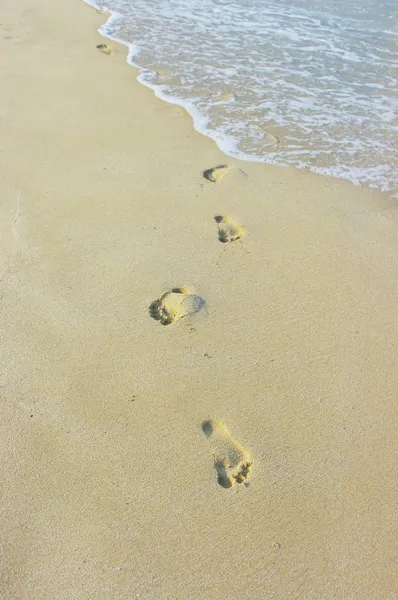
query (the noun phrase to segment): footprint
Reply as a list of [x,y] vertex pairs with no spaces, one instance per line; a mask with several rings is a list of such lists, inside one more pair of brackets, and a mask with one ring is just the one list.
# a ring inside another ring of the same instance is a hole
[[204,307],[206,303],[204,299],[194,294],[189,290],[185,288],[175,288],[170,291],[164,293],[160,298],[156,300],[150,305],[149,310],[150,316],[155,319],[160,321],[164,325],[168,325],[184,317],[194,314]]
[[219,240],[224,243],[235,241],[240,239],[244,235],[245,231],[244,227],[231,217],[218,215],[214,217],[218,225],[218,232]]
[[219,165],[217,166],[203,171],[203,177],[212,182],[217,183],[223,181],[224,177],[233,173],[236,175],[244,176],[247,177],[246,173],[240,169],[234,168],[227,165]]
[[218,483],[225,488],[230,488],[236,483],[245,483],[251,471],[252,461],[248,452],[237,442],[232,437],[224,423],[217,421],[207,420],[202,425],[202,429],[206,436],[211,440],[214,445],[214,464],[218,478]]
[[100,50],[107,55],[111,55],[112,53],[112,49],[106,44],[100,44],[95,47]]

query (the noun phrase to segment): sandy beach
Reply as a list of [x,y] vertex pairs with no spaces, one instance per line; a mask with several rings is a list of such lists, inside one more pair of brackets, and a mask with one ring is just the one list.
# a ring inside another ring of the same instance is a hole
[[[126,63],[126,48],[101,37],[96,30],[107,18],[79,0],[4,0],[0,22],[0,63],[2,72],[0,166],[1,489],[0,594],[1,600],[233,600],[393,600],[397,597],[395,544],[397,453],[396,430],[398,310],[398,241],[396,200],[340,180],[301,171],[234,160],[222,153],[210,139],[197,133],[184,109],[161,101],[136,81],[136,71]],[[204,177],[202,172],[220,165],[229,166]],[[101,43],[111,47],[110,56],[95,47]]]

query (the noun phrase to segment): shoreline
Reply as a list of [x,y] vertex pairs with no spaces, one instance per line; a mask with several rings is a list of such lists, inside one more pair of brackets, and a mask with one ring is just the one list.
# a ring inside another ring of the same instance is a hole
[[127,63],[137,70],[136,80],[153,91],[154,95],[159,99],[170,104],[178,106],[189,114],[192,120],[192,127],[200,134],[210,138],[220,151],[231,159],[270,166],[274,166],[298,170],[303,170],[351,183],[361,190],[367,190],[373,193],[387,195],[394,205],[398,199],[398,190],[393,188],[386,190],[356,181],[342,175],[331,175],[324,172],[321,167],[306,165],[306,166],[279,164],[270,158],[262,159],[258,156],[252,156],[240,150],[235,151],[228,146],[229,142],[225,142],[224,133],[213,130],[209,131],[199,124],[206,118],[197,109],[192,102],[165,94],[160,90],[160,86],[146,81],[143,77],[146,70],[135,63],[134,58],[140,54],[140,49],[138,45],[106,33],[103,29],[114,20],[124,18],[122,14],[107,8],[102,9],[92,0],[82,0],[83,3],[93,8],[99,15],[110,16],[101,25],[97,31],[102,37],[127,48]]
[[[50,600],[136,598],[148,600],[215,599],[392,600],[395,594],[394,516],[395,424],[398,245],[395,203],[385,194],[361,189],[346,181],[294,169],[227,159],[211,139],[196,132],[184,109],[162,101],[133,78],[122,47],[115,43],[110,57],[95,48],[104,39],[95,30],[103,17],[79,0],[68,6],[59,0],[6,0],[0,31],[0,60],[5,90],[0,102],[3,127],[1,146],[1,332],[3,355],[0,371],[3,534],[0,546],[3,568],[0,594],[3,598]],[[202,172],[227,162],[231,172],[217,182],[205,179]]]

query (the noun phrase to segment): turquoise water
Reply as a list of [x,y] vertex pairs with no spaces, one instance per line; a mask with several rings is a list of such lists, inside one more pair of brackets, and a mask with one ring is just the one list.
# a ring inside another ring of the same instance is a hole
[[156,94],[168,101],[184,105],[192,116],[197,129],[213,138],[226,153],[240,158],[296,167],[304,167],[390,192],[398,197],[398,81],[398,5],[396,1],[354,0],[236,0],[232,1],[220,0],[108,0],[106,4],[96,3],[96,7],[111,11],[111,16],[100,32],[129,45],[129,61],[139,67],[139,80],[154,89]]

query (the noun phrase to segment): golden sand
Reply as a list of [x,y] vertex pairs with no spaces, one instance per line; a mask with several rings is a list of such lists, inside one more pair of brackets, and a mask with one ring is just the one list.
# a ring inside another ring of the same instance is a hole
[[[95,47],[105,42],[95,31],[105,18],[78,0],[3,0],[0,30],[0,62],[2,75],[0,163],[1,373],[1,598],[5,600],[188,600],[392,600],[397,596],[394,533],[395,512],[398,285],[396,211],[390,198],[344,182],[300,171],[237,161],[223,155],[209,138],[197,134],[182,109],[156,100],[151,90],[135,82],[135,71],[126,64],[126,49],[111,42],[108,56]],[[232,170],[216,184],[202,175],[219,164]],[[224,215],[222,225],[233,243],[219,243],[214,217]],[[157,298],[161,305],[157,314],[170,317],[167,328],[151,317],[150,307]],[[192,295],[206,302],[197,311]]]

